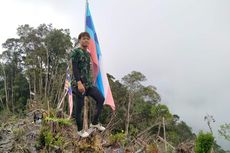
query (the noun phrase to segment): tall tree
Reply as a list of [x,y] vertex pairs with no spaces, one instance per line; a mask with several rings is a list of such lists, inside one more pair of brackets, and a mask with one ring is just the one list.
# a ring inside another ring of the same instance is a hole
[[[24,78],[23,73],[22,58],[22,54],[21,45],[19,39],[11,38],[12,39],[7,39],[5,43],[3,44],[3,48],[6,49],[1,55],[1,59],[3,62],[2,66],[3,70],[4,79],[4,83],[7,88],[5,94],[6,98],[6,102],[9,101],[12,112],[15,112],[16,107],[17,108],[21,108],[22,104],[26,102],[26,97],[24,100],[22,96],[27,95],[27,93],[22,91],[29,89],[27,87],[27,82]],[[17,111],[21,110],[22,109],[17,109]],[[24,88],[20,87],[24,86]]]
[[137,115],[138,117],[141,113],[142,114],[147,110],[142,110],[143,106],[147,106],[148,104],[147,103],[151,104],[155,104],[159,102],[160,102],[160,97],[158,93],[156,92],[156,88],[152,86],[145,86],[141,83],[147,80],[145,76],[141,73],[136,71],[133,71],[129,74],[128,74],[122,78],[122,82],[123,82],[128,91],[128,96],[127,112],[125,126],[125,132],[127,136],[129,132],[130,119],[132,118],[132,122],[136,122],[138,119]]

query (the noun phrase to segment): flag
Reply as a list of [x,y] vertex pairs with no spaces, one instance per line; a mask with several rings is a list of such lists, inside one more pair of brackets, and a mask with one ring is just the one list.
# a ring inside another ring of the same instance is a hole
[[69,110],[69,118],[71,118],[73,107],[73,98],[72,94],[71,79],[69,70],[69,66],[68,65],[66,72],[66,77],[64,89],[67,91],[68,95]]
[[87,31],[90,35],[91,39],[90,38],[90,43],[88,48],[91,55],[93,67],[93,76],[94,82],[100,91],[103,95],[105,99],[105,100],[104,104],[108,105],[113,109],[111,110],[115,110],[115,106],[113,98],[109,84],[107,76],[103,68],[103,64],[101,52],[97,36],[94,26],[92,18],[90,11],[88,2],[87,1],[86,12],[86,33]]

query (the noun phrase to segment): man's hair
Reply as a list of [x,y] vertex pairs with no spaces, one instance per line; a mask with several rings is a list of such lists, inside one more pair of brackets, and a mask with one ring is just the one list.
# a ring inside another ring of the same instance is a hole
[[78,37],[78,41],[79,40],[83,37],[85,36],[89,38],[90,38],[90,36],[88,32],[81,32]]

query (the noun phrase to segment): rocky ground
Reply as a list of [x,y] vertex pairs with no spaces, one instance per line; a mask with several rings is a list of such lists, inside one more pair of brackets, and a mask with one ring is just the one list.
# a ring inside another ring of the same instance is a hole
[[[144,143],[143,139],[131,145],[127,145],[128,147],[124,148],[122,143],[116,141],[111,142],[109,138],[110,134],[106,131],[107,132],[102,133],[96,130],[87,138],[81,138],[77,135],[76,126],[73,120],[69,120],[61,114],[55,113],[48,115],[53,117],[47,117],[47,113],[43,108],[37,109],[31,104],[26,115],[22,117],[17,117],[11,114],[7,114],[0,117],[1,121],[0,128],[0,153],[47,153],[45,152],[54,153],[142,153],[164,153],[164,144],[159,138],[159,143],[156,139],[156,144],[153,145]],[[192,142],[187,142],[179,145],[170,152],[185,153],[194,153],[193,150],[194,146]],[[34,118],[35,114],[43,118],[34,122]],[[138,145],[138,148],[134,146],[134,145]]]
[[[103,134],[96,130],[87,138],[82,139],[77,135],[76,128],[75,124],[67,125],[60,125],[54,121],[45,121],[45,123],[35,123],[32,114],[31,114],[22,119],[19,119],[15,117],[10,117],[6,122],[1,124],[0,133],[0,153],[41,153],[45,152],[66,153],[76,152],[89,153],[104,153],[104,152],[108,153],[115,152],[123,152],[122,147],[118,144],[110,144],[103,138]],[[43,140],[47,142],[41,142],[42,130],[43,134],[49,135],[49,132],[51,132],[53,137],[51,141],[48,140],[49,137],[47,136]],[[61,138],[58,144],[57,138]],[[49,131],[43,131],[47,128],[47,126]]]

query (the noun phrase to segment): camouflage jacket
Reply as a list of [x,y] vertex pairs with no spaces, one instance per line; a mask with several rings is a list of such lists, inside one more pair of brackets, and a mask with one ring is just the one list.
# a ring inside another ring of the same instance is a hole
[[91,60],[90,55],[88,51],[85,51],[80,48],[78,48],[73,50],[71,56],[72,62],[72,66],[74,79],[76,82],[81,81],[84,85],[87,88],[91,87],[93,84],[92,85],[92,81],[91,64]]

